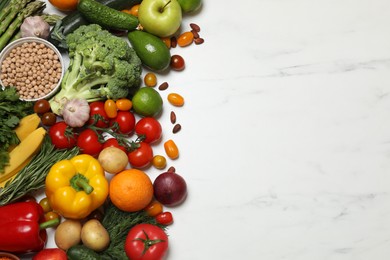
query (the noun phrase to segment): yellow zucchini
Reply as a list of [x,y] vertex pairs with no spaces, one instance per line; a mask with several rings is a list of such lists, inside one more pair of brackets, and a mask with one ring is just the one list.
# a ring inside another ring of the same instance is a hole
[[0,183],[5,181],[9,179],[13,176],[18,172],[24,167],[20,167],[35,154],[39,151],[45,135],[47,131],[43,127],[39,127],[39,128],[35,130],[30,134],[18,145],[9,153],[10,158],[9,163],[5,168],[3,173],[0,173]]
[[40,123],[40,119],[38,115],[35,113],[24,117],[20,120],[19,125],[16,127],[15,132],[18,137],[20,141],[22,141],[38,127]]

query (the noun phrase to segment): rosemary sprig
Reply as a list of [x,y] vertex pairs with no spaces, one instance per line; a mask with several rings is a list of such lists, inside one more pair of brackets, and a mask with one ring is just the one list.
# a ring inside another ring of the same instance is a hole
[[61,160],[70,159],[79,153],[79,148],[75,147],[71,149],[56,149],[52,143],[50,137],[46,135],[42,144],[41,149],[33,158],[16,176],[13,180],[8,182],[4,187],[0,189],[0,205],[4,205],[13,202],[31,192],[36,191],[44,187],[45,183],[45,179],[52,165]]

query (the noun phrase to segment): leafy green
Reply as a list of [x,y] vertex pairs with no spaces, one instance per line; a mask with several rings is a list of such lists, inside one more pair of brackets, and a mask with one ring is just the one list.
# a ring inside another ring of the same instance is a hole
[[20,119],[29,114],[33,113],[33,103],[31,102],[23,101],[19,99],[19,95],[15,87],[8,87],[4,89],[5,90],[0,89],[0,173],[4,171],[5,166],[9,163],[9,157],[8,150],[10,146],[19,144],[20,141],[17,136],[14,130],[18,125],[20,121]]

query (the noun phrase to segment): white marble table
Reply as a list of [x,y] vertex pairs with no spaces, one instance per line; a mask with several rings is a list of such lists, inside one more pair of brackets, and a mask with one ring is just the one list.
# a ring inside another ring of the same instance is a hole
[[[175,110],[183,127],[181,132],[174,136],[168,131],[164,132],[166,138],[173,136],[181,150],[181,157],[173,163],[178,172],[186,178],[189,188],[189,195],[184,205],[170,209],[176,221],[168,230],[171,244],[167,260],[258,260],[390,260],[390,0],[281,0],[239,1],[207,0],[199,13],[184,17],[183,27],[193,22],[200,25],[205,44],[173,49],[172,53],[181,54],[187,61],[186,71],[159,75],[159,82],[168,81],[171,89],[186,97],[186,106]],[[169,111],[173,108],[168,106],[162,117],[165,127],[169,128]],[[152,172],[150,177],[155,178],[157,174]]]

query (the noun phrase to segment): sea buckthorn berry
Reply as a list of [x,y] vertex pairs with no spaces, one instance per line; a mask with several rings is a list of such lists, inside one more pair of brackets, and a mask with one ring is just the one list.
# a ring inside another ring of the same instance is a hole
[[183,106],[184,104],[184,98],[180,95],[176,93],[170,93],[167,98],[170,103],[175,106]]

